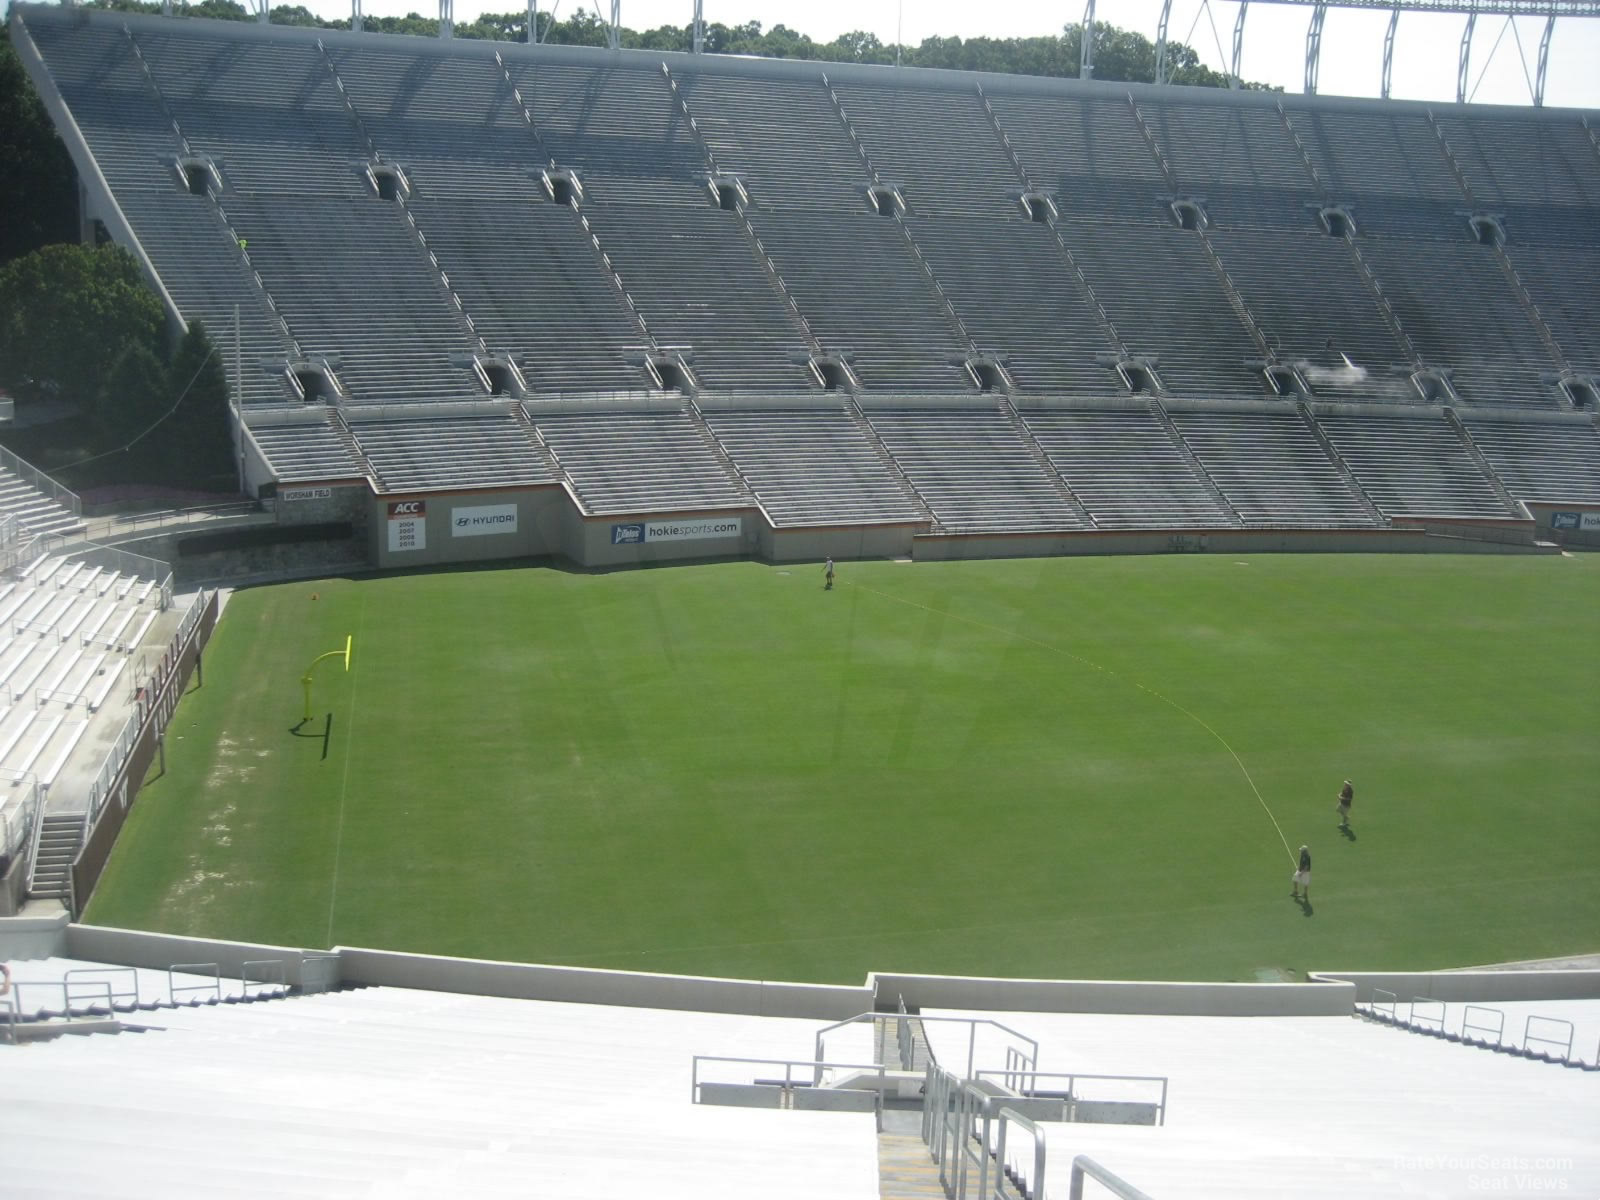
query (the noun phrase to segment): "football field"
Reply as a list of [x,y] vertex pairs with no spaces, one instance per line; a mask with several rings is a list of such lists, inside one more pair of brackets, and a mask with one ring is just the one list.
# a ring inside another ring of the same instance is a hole
[[[734,563],[591,574],[531,567],[311,581],[235,593],[168,735],[165,772],[147,783],[84,919],[94,923],[312,947],[351,945],[535,962],[775,979],[859,982],[867,970],[1064,978],[1260,979],[1319,969],[1427,969],[1600,950],[1600,702],[1600,556],[1188,556],[842,565],[836,590],[823,591],[821,568]],[[306,664],[354,636],[353,666],[319,665],[311,721],[299,726]],[[1290,899],[1291,852],[1307,842],[1315,859],[1310,904]],[[1340,832],[1334,796],[1346,776],[1357,788],[1350,831]]]

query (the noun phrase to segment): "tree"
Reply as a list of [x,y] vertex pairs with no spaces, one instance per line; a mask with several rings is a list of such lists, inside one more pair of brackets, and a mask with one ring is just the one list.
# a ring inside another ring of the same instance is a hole
[[203,490],[228,490],[236,480],[229,408],[229,392],[222,354],[198,320],[191,322],[174,355],[166,377],[169,417],[166,408],[154,415],[160,422],[140,443],[149,448],[139,464],[150,472],[151,481],[183,484]]
[[134,258],[118,246],[48,245],[0,268],[0,384],[25,396],[45,384],[78,404],[93,405],[113,367],[129,344],[143,345],[160,356],[166,320],[161,303],[146,285]]
[[0,164],[0,211],[7,215],[0,222],[0,265],[52,243],[73,240],[77,234],[77,198],[74,166],[10,42],[8,27],[0,32]]

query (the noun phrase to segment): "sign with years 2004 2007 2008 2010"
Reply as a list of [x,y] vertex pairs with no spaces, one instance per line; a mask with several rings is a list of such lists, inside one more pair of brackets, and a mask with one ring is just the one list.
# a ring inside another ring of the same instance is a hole
[[[450,522],[451,536],[455,538],[517,533],[519,524],[517,505],[503,504],[452,508]],[[421,551],[426,548],[427,500],[389,502],[387,506],[388,547],[391,552]]]

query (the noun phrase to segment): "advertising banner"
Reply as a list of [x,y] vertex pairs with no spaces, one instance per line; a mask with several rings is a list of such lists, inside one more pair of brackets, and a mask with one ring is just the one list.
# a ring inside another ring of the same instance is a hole
[[516,504],[452,508],[451,533],[454,538],[502,534],[515,534],[518,528],[518,509]]
[[426,548],[426,501],[407,501],[389,502],[387,506],[388,548],[390,552],[420,551]]
[[332,488],[326,487],[316,488],[299,488],[279,489],[278,498],[286,502],[293,502],[331,499],[333,494]]
[[740,536],[742,529],[742,518],[737,516],[656,521],[611,525],[611,541],[613,545],[674,541],[715,539]]

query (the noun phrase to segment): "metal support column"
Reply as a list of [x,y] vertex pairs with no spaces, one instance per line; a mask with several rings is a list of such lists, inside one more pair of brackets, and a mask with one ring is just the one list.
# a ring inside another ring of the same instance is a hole
[[608,27],[608,45],[611,50],[620,50],[620,0],[612,0],[610,21]]
[[1236,19],[1233,36],[1231,67],[1229,84],[1232,89],[1238,89],[1241,83],[1243,38],[1245,22],[1248,9],[1248,0],[1242,0]]
[[453,36],[453,0],[439,0],[439,38],[448,39]]
[[1158,26],[1156,46],[1155,83],[1159,85],[1168,82],[1166,66],[1167,62],[1167,49],[1169,22],[1172,0],[1163,0]]
[[1080,78],[1088,79],[1093,77],[1093,57],[1095,0],[1087,0],[1082,26],[1080,62]]
[[1304,90],[1307,95],[1316,94],[1322,32],[1327,9],[1326,4],[1319,3],[1314,7],[1308,27],[1307,37]]
[[1549,51],[1556,19],[1555,13],[1551,13],[1547,18],[1540,42],[1537,61],[1533,102],[1535,107],[1543,107],[1544,96],[1549,57]]
[[1466,103],[1469,78],[1471,44],[1474,32],[1477,13],[1473,11],[1468,14],[1460,48],[1458,70],[1457,103]]
[[692,37],[692,53],[699,54],[704,53],[704,38],[705,30],[703,12],[703,0],[695,0],[693,14]]
[[264,24],[270,23],[270,0],[255,0],[254,5],[257,21]]
[[362,0],[352,0],[351,17],[351,27],[353,32],[362,32],[364,29],[364,21],[362,9]]
[[1386,33],[1383,52],[1381,87],[1381,98],[1389,100],[1391,92],[1394,49],[1399,18],[1401,9],[1398,4],[1392,10]]
[[528,0],[526,8],[526,44],[537,44],[539,40],[539,34],[537,0]]

